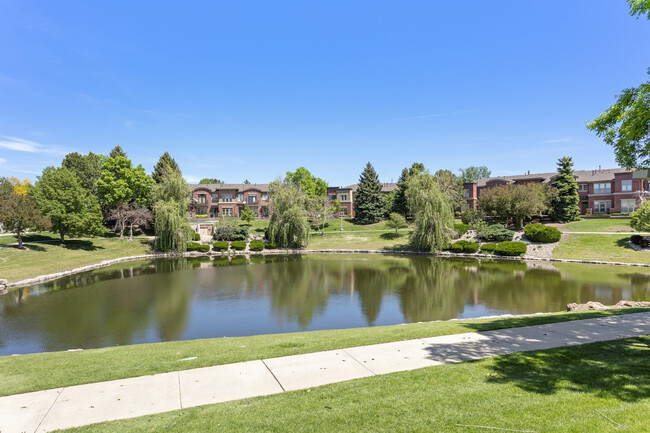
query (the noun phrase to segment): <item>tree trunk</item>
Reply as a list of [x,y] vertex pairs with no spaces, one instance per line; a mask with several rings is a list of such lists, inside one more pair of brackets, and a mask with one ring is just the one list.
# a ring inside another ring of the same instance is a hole
[[130,231],[129,240],[132,241],[133,239],[133,224],[131,224],[130,227]]
[[60,240],[61,244],[64,244],[65,241],[64,238],[65,229],[62,227],[60,230]]
[[18,247],[19,249],[23,249],[23,243],[22,234],[21,232],[17,232],[18,242]]

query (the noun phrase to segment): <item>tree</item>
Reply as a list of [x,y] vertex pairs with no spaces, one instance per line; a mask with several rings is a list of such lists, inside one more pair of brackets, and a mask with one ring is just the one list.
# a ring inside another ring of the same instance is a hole
[[308,198],[305,192],[300,188],[296,188],[293,183],[285,179],[285,181],[275,181],[270,184],[270,197],[271,216],[268,227],[267,236],[271,242],[275,243],[282,248],[306,246],[309,240],[309,227],[306,210]]
[[130,208],[127,212],[125,223],[129,226],[129,240],[133,240],[133,227],[148,227],[150,222],[153,218],[153,213],[149,209],[143,208]]
[[224,240],[231,241],[233,237],[236,233],[238,228],[239,228],[239,224],[234,216],[221,216],[214,224],[215,229],[214,231],[215,235],[215,239],[220,240]]
[[580,215],[578,185],[573,172],[573,163],[571,157],[563,157],[558,160],[558,174],[553,181],[552,185],[556,190],[552,204],[552,214],[555,220],[564,223],[578,220]]
[[14,194],[14,186],[8,178],[4,177],[3,177],[1,178],[0,179],[0,199],[2,200],[6,200],[10,198],[10,196]]
[[517,223],[520,228],[523,228],[524,221],[539,215],[544,211],[548,209],[548,191],[543,184],[536,183],[522,185],[514,185],[510,184],[486,189],[481,194],[478,201],[478,208],[485,213],[503,219],[506,224]]
[[627,0],[629,4],[630,8],[630,15],[639,17],[644,14],[648,14],[648,19],[650,19],[650,0]]
[[469,183],[477,181],[478,179],[487,178],[491,176],[491,171],[485,166],[470,166],[464,169],[459,169],[461,173],[460,176],[461,183]]
[[340,220],[340,231],[343,231],[342,225],[343,217],[342,208],[343,210],[341,203],[336,199],[335,199],[331,201],[330,205],[333,215],[337,215],[338,213]]
[[180,169],[178,165],[174,159],[170,156],[168,152],[165,152],[159,159],[155,166],[154,165],[154,170],[151,176],[155,183],[161,183],[164,173],[172,171],[176,172],[181,173]]
[[630,214],[630,226],[637,231],[642,232],[646,232],[650,231],[650,201],[646,201],[640,205],[638,209]]
[[52,231],[60,234],[61,243],[64,243],[64,238],[66,234],[70,236],[89,235],[93,236],[102,234],[106,231],[102,224],[102,214],[98,201],[84,189],[78,179],[71,171],[64,167],[57,168],[53,167],[47,167],[34,186],[30,189],[30,193],[35,199],[44,215],[48,217],[52,224]]
[[136,207],[140,207],[148,204],[151,188],[154,184],[153,179],[147,174],[142,166],[133,167],[130,159],[119,155],[107,158],[103,161],[101,174],[96,184],[99,197],[102,202],[107,209],[116,209],[120,206],[129,204]]
[[194,233],[190,226],[186,215],[189,204],[191,190],[179,172],[173,172],[163,174],[161,182],[153,186],[151,193],[151,202],[153,206],[155,240],[154,244],[157,250],[163,252],[172,251],[181,252],[186,251],[189,240]]
[[407,218],[411,217],[406,196],[407,182],[410,176],[423,173],[426,169],[422,163],[414,162],[410,168],[404,168],[398,180],[393,200],[392,212],[396,212]]
[[396,213],[392,213],[386,224],[387,227],[395,230],[395,235],[396,239],[399,235],[399,229],[403,229],[408,227],[406,220],[401,214]]
[[240,216],[241,220],[246,221],[249,226],[250,226],[252,222],[255,218],[255,214],[252,209],[251,209],[247,207],[240,212]]
[[204,178],[199,181],[199,184],[221,184],[225,182],[215,178]]
[[299,188],[310,198],[325,196],[327,189],[327,182],[320,178],[314,176],[304,167],[298,167],[295,172],[287,172],[285,180],[290,183]]
[[454,209],[461,206],[464,202],[463,195],[463,184],[459,178],[449,170],[440,169],[433,175],[435,176],[439,189],[448,196],[451,203]]
[[25,179],[21,180],[15,177],[10,177],[9,180],[13,186],[13,192],[19,195],[23,195],[23,196],[27,194],[29,189],[32,185],[29,179]]
[[247,179],[245,179],[244,184],[248,185],[252,183]]
[[381,191],[382,187],[379,181],[378,176],[370,162],[369,161],[360,176],[358,189],[355,193],[354,203],[355,215],[355,222],[359,224],[371,224],[381,221],[384,213],[383,208],[383,197]]
[[453,230],[453,206],[448,195],[440,190],[437,179],[429,173],[424,173],[409,177],[406,193],[410,211],[415,217],[415,228],[411,236],[411,242],[418,251],[439,251],[450,241]]
[[118,156],[120,156],[126,158],[127,156],[126,154],[119,145],[113,148],[110,153],[109,156],[111,158]]
[[101,174],[101,169],[102,155],[95,154],[91,152],[86,155],[84,155],[74,152],[66,155],[62,162],[62,166],[66,168],[75,174],[79,180],[82,186],[92,194],[97,195],[96,183]]
[[15,194],[14,192],[8,199],[0,201],[0,222],[5,230],[16,234],[18,238],[18,248],[23,250],[23,241],[22,236],[25,231],[30,230],[38,231],[50,229],[51,225],[50,220],[42,214],[36,202],[31,196]]

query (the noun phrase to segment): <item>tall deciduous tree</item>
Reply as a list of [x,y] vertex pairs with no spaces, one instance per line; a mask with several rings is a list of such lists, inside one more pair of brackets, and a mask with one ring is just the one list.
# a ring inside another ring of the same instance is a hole
[[539,215],[549,207],[548,198],[548,191],[545,185],[534,183],[523,185],[514,185],[510,184],[486,189],[482,191],[478,201],[478,208],[485,213],[502,219],[508,224],[515,223],[522,229],[524,221]]
[[320,178],[312,175],[305,167],[298,167],[295,172],[286,172],[286,181],[298,187],[310,198],[325,196],[327,188],[327,182]]
[[396,191],[393,198],[392,212],[396,212],[407,218],[411,217],[406,196],[406,192],[408,185],[408,180],[410,176],[423,173],[426,169],[422,163],[414,162],[410,168],[404,168],[401,173],[400,177],[398,179]]
[[199,181],[199,184],[220,184],[225,183],[219,179],[215,178],[204,178]]
[[48,230],[51,226],[50,220],[42,214],[36,202],[31,196],[15,194],[10,195],[8,199],[0,201],[0,221],[4,230],[15,233],[18,238],[18,248],[23,249],[23,241],[22,236],[25,231],[30,230]]
[[309,199],[304,191],[300,188],[296,188],[293,183],[285,179],[285,181],[275,181],[270,184],[270,198],[271,216],[267,233],[267,237],[278,246],[283,248],[292,247],[299,247],[307,245],[309,238],[309,225],[307,219],[307,208]]
[[159,159],[159,160],[154,167],[154,170],[151,176],[155,183],[161,183],[164,173],[172,171],[181,172],[178,165],[174,159],[170,156],[168,152],[165,152]]
[[648,19],[650,19],[650,0],[627,0],[630,6],[630,15],[639,17],[644,14],[648,15]]
[[463,189],[463,183],[454,173],[449,170],[440,169],[434,175],[439,188],[443,193],[447,194],[454,209],[461,206],[464,202],[462,193]]
[[432,252],[441,250],[450,241],[453,230],[453,205],[448,195],[440,190],[437,179],[429,173],[424,173],[409,177],[407,192],[406,192],[410,210],[415,217],[415,228],[411,236],[411,241],[416,250]]
[[378,176],[370,162],[368,162],[360,176],[358,188],[354,196],[355,222],[361,224],[371,224],[381,221],[384,213],[383,204],[384,199],[381,191],[382,187],[379,181]]
[[101,164],[102,156],[91,152],[85,155],[74,152],[66,155],[62,162],[62,166],[66,168],[75,174],[79,180],[82,186],[92,194],[97,195],[96,183],[101,174]]
[[14,194],[14,186],[8,178],[4,177],[3,177],[1,178],[0,179],[0,199],[2,200],[6,200],[10,198],[10,196]]
[[553,181],[552,185],[557,191],[553,198],[552,209],[552,217],[559,222],[568,222],[578,220],[580,215],[578,185],[573,172],[573,163],[571,157],[563,157],[558,160],[558,174]]
[[102,215],[100,206],[95,197],[88,193],[82,186],[78,179],[71,171],[64,167],[57,168],[49,166],[38,179],[37,183],[30,189],[30,193],[35,199],[44,215],[48,217],[52,223],[52,230],[59,235],[63,244],[65,235],[73,236],[86,235],[94,236],[103,234],[105,230],[102,224]]
[[166,252],[171,251],[181,252],[186,251],[189,240],[194,233],[189,224],[187,217],[187,211],[189,204],[191,190],[179,172],[164,173],[162,181],[154,186],[151,193],[151,200],[154,218],[155,246],[158,251]]
[[460,179],[462,183],[469,183],[477,181],[479,179],[486,178],[491,175],[491,171],[485,166],[470,166],[464,169],[462,168],[458,170],[460,170]]
[[252,222],[255,218],[255,214],[252,209],[251,209],[247,207],[240,212],[240,219],[247,222],[248,225],[250,226]]
[[154,182],[152,178],[147,174],[142,166],[133,167],[130,159],[120,155],[117,155],[104,159],[102,166],[101,174],[96,184],[100,199],[107,209],[116,209],[120,206],[129,205],[140,207],[148,204],[148,199]]

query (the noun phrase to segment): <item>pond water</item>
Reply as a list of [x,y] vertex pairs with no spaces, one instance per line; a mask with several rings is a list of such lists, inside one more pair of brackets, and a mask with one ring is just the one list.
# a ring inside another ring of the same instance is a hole
[[650,300],[650,275],[645,269],[595,265],[443,258],[419,256],[337,255],[238,256],[230,262],[227,257],[162,259],[125,263],[21,289],[15,289],[0,297],[0,355],[16,354],[177,340],[371,326],[494,315],[558,311],[564,310],[567,303],[593,300],[612,305],[622,299]]

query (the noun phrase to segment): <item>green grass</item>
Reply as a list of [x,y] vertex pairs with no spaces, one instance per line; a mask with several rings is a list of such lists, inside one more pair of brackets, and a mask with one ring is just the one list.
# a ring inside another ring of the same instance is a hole
[[[58,234],[53,234],[49,232],[40,232],[36,233],[32,233],[23,235],[23,242],[45,241],[56,240],[60,238]],[[16,235],[0,235],[0,245],[4,245],[18,243],[18,239]]]
[[[643,311],[648,309],[629,309],[623,310],[559,313],[523,317],[434,322],[379,327],[321,331],[229,338],[183,341],[112,347],[72,352],[58,352],[0,357],[0,396],[73,385],[217,365],[371,344],[435,336],[574,320]],[[182,361],[179,360],[193,357],[197,359]]]
[[147,239],[122,240],[115,238],[91,238],[85,239],[66,240],[64,245],[55,242],[50,243],[28,244],[24,250],[20,250],[14,247],[8,247],[0,248],[0,278],[6,278],[11,282],[46,274],[58,272],[115,258],[151,253],[151,241]]
[[631,263],[650,263],[650,253],[642,251],[636,251],[629,246],[629,235],[569,234],[564,235],[553,254],[553,258],[605,261],[613,261]]
[[630,232],[634,231],[629,224],[630,219],[581,219],[583,220],[573,222],[560,226],[560,231],[575,232]]
[[540,432],[611,432],[623,430],[596,412],[600,412],[633,432],[647,431],[650,406],[650,336],[539,351],[518,353],[471,362],[444,365],[344,382],[311,389],[187,409],[66,430],[70,432],[148,432],[152,431],[187,432],[220,431],[253,432],[467,432],[499,431],[459,426],[458,424]]
[[[343,218],[342,220],[338,218],[328,220],[329,225],[325,228],[325,232],[340,232],[342,227],[344,232],[347,231],[390,231],[391,229],[386,226],[386,221],[381,221],[377,223],[364,225],[360,224],[355,224],[352,218]],[[411,223],[410,227],[414,226]]]
[[306,249],[364,249],[393,251],[410,250],[409,241],[409,237],[410,231],[400,231],[400,237],[394,238],[394,232],[388,232],[376,231],[372,232],[348,231],[327,233],[322,236],[314,232],[311,236]]

